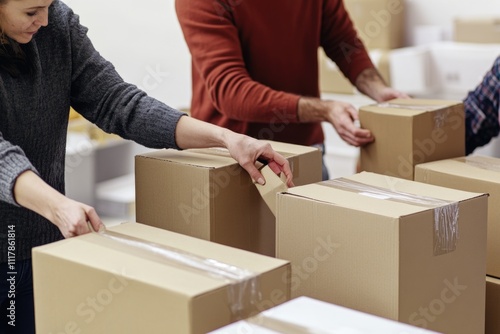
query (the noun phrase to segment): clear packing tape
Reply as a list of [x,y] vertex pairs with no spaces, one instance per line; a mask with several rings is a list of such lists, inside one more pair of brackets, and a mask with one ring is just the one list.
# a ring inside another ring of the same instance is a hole
[[97,232],[97,234],[112,241],[129,251],[134,249],[134,254],[140,255],[148,259],[193,272],[211,277],[220,280],[229,284],[228,295],[228,304],[234,320],[242,319],[245,313],[261,299],[260,290],[258,284],[257,276],[254,272],[212,259],[204,257],[171,247],[150,242],[134,237],[111,231],[104,230]]
[[459,209],[458,202],[447,201],[430,197],[395,191],[379,187],[368,185],[344,178],[340,178],[322,182],[320,184],[338,189],[357,193],[361,195],[367,196],[383,200],[387,200],[434,209],[434,255],[442,255],[454,251],[459,237],[458,221],[459,213]]
[[[442,105],[421,105],[401,104],[386,102],[377,104],[378,107],[385,108],[406,109],[411,110],[429,112],[434,112],[445,107]],[[435,113],[434,118],[434,124],[435,128],[439,128],[443,127],[446,121],[447,116],[446,111],[442,110],[444,111]]]

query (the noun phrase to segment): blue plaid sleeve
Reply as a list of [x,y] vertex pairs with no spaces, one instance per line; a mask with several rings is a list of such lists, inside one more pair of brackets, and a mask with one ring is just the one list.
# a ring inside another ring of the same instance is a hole
[[490,140],[498,135],[500,131],[499,118],[500,88],[500,55],[495,61],[491,69],[487,72],[482,81],[474,90],[470,92],[464,101],[466,128],[466,153],[470,154],[478,147],[486,145]]

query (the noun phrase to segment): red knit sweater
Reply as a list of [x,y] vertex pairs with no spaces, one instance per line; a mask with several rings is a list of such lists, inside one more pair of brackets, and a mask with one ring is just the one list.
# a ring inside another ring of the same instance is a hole
[[176,0],[176,11],[186,41],[192,56],[192,75],[193,91],[191,112],[194,117],[258,138],[307,145],[322,143],[324,139],[320,123],[297,124],[297,104],[300,96],[319,97],[317,51],[321,45],[327,54],[339,67],[352,83],[361,71],[373,65],[364,47],[358,38],[341,0]]

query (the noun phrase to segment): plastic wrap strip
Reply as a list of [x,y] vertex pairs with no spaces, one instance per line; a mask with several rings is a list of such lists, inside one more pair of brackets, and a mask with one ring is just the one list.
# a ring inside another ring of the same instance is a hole
[[464,157],[462,161],[466,164],[474,167],[482,169],[491,171],[500,172],[500,162],[498,163],[490,163],[486,161],[480,161],[471,157]]
[[229,305],[233,316],[233,320],[241,319],[244,311],[248,311],[249,307],[255,305],[261,298],[258,286],[257,275],[251,271],[212,259],[204,257],[171,247],[150,242],[130,236],[110,231],[100,231],[98,234],[129,248],[136,250],[138,254],[182,269],[209,276],[223,281],[229,283],[228,298]]
[[438,105],[440,106],[434,105],[420,105],[400,104],[393,103],[387,102],[383,102],[385,103],[380,103],[376,105],[379,107],[385,108],[406,109],[420,111],[433,111],[441,109],[445,106],[441,105]]
[[[415,105],[399,104],[387,102],[377,104],[378,107],[387,108],[407,109],[411,110],[431,112],[432,111],[436,111],[445,107],[442,105],[438,106],[434,105]],[[443,110],[443,112],[439,112],[434,115],[434,127],[439,128],[443,127],[446,121],[446,114]]]
[[342,178],[322,182],[319,184],[342,190],[358,193],[358,194],[375,198],[430,208],[434,209],[434,255],[442,255],[454,251],[459,237],[458,221],[459,211],[458,202],[447,201],[430,197],[395,191],[379,187],[368,185],[355,181]]

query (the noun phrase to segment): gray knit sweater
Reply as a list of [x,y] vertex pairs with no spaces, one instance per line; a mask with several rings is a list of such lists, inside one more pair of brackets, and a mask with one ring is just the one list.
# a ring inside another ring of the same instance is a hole
[[13,198],[13,187],[16,179],[23,171],[32,170],[39,174],[48,184],[64,194],[64,181],[66,137],[70,104],[86,118],[107,132],[114,133],[152,148],[176,148],[175,127],[182,114],[147,95],[136,87],[123,81],[112,65],[100,56],[87,36],[87,29],[79,24],[79,18],[65,4],[57,0],[49,7],[49,25],[42,28],[29,44],[24,45],[35,65],[35,74],[14,78],[0,71],[0,262],[7,262],[7,237],[9,224],[15,226],[16,260],[31,259],[31,247],[62,239],[59,229],[37,214],[18,205]]

